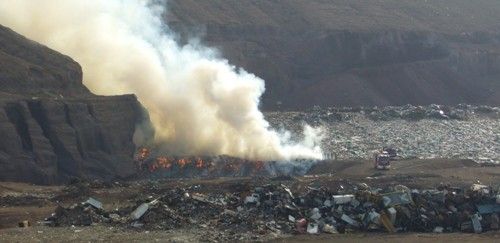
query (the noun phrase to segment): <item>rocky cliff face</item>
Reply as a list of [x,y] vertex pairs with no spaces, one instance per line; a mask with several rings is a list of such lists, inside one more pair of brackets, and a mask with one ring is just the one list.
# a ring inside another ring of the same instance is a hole
[[133,156],[135,149],[133,138],[137,124],[148,120],[135,96],[129,95],[110,97],[94,96],[82,84],[82,74],[80,66],[69,58],[31,41],[0,25],[0,135],[0,181],[24,181],[38,183],[55,183],[65,181],[73,177],[80,177],[106,179],[131,176],[135,171]]
[[70,58],[62,55],[39,44],[29,40],[5,27],[0,26],[0,92],[21,95],[29,95],[49,97],[79,96],[90,95],[88,89],[82,85],[82,71],[80,66]]
[[471,103],[500,105],[500,23],[500,2],[493,0],[468,1],[464,0],[417,1],[407,0],[383,0],[379,1],[337,0],[329,1],[317,0],[305,1],[297,0],[277,1],[255,0],[244,1],[216,0],[199,1],[191,0],[169,0],[169,12],[165,17],[175,31],[181,34],[181,39],[186,39],[197,33],[204,33],[203,40],[209,45],[220,48],[222,54],[233,63],[259,75],[266,80],[267,90],[264,99],[265,108],[307,108],[315,105],[336,106],[424,104],[436,103],[443,104]]

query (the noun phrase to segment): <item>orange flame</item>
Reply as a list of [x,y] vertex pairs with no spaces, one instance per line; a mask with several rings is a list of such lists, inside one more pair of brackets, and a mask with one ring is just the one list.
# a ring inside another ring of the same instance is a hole
[[204,167],[204,163],[202,159],[201,158],[197,158],[196,163],[196,168],[200,169]]
[[139,148],[138,160],[143,161],[147,159],[149,157],[150,153],[149,149],[145,148],[141,148],[140,150]]
[[[212,160],[204,161],[201,157],[183,158],[176,159],[172,157],[160,156],[155,159],[155,161],[147,167],[151,173],[161,169],[166,170],[170,170],[176,165],[181,169],[187,169],[192,167],[201,170],[207,170],[209,173],[217,169],[216,162]],[[222,168],[227,172],[237,172],[241,170],[244,165],[247,169],[248,164],[252,168],[252,173],[255,174],[265,169],[265,162],[261,161],[235,160],[227,160],[222,163],[223,167]],[[139,163],[144,164],[146,159],[150,156],[150,151],[145,148],[141,148],[138,155]],[[192,162],[192,166],[188,167]]]
[[156,162],[158,166],[159,167],[165,169],[170,169],[172,165],[169,161],[167,157],[158,157],[156,160]]
[[186,165],[187,163],[188,165],[188,160],[186,159],[181,159],[179,160],[178,160],[177,164],[178,164],[180,168],[184,168]]
[[167,157],[160,157],[156,158],[155,162],[149,166],[150,173],[158,170],[159,169],[167,169],[167,170],[171,169],[172,165],[172,164]]

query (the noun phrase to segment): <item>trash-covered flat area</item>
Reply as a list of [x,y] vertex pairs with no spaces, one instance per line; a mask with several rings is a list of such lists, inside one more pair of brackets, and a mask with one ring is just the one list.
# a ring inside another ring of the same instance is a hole
[[305,112],[274,112],[266,113],[266,117],[274,127],[290,130],[299,135],[304,123],[314,126],[322,126],[324,135],[323,146],[325,153],[335,159],[347,159],[372,158],[372,152],[383,147],[392,147],[398,150],[398,154],[405,159],[417,158],[422,159],[439,158],[471,159],[481,163],[500,163],[500,107],[461,105],[451,107],[435,105],[427,106],[414,106],[408,105],[399,107],[367,108],[318,108]]
[[280,242],[319,241],[359,242],[363,240],[377,242],[387,239],[412,242],[454,240],[491,242],[499,237],[500,191],[500,167],[480,165],[469,160],[434,160],[407,160],[395,161],[392,169],[387,171],[373,170],[371,161],[325,161],[312,166],[305,176],[251,177],[232,177],[205,179],[162,179],[107,183],[96,181],[75,181],[63,187],[49,187],[12,183],[0,183],[0,236],[7,242],[110,241],[195,242],[276,241]]

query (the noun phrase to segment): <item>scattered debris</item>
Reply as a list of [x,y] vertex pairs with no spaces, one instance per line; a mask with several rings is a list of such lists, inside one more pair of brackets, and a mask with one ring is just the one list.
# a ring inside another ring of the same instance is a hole
[[444,228],[440,226],[436,226],[433,231],[435,233],[443,233],[444,229]]
[[402,185],[381,189],[372,189],[367,185],[356,187],[340,186],[336,192],[323,187],[308,187],[302,193],[294,192],[284,185],[278,184],[268,184],[263,186],[249,188],[231,193],[207,194],[199,192],[198,187],[177,188],[156,196],[148,196],[146,200],[138,200],[135,207],[118,208],[110,212],[105,211],[99,201],[92,198],[67,208],[58,207],[52,216],[44,220],[44,224],[52,226],[87,226],[100,223],[118,225],[144,230],[165,230],[186,227],[212,228],[230,232],[252,232],[259,235],[269,231],[275,234],[316,234],[325,233],[332,234],[362,231],[385,231],[390,233],[403,232],[433,232],[437,233],[462,231],[479,233],[490,230],[498,230],[499,224],[500,204],[496,203],[498,193],[487,186],[476,184],[466,190],[451,187],[443,184],[436,189],[424,190],[412,190]]
[[395,206],[398,205],[404,205],[412,203],[412,198],[410,192],[390,192],[392,193],[383,194],[382,197],[384,206],[389,207]]
[[309,223],[307,227],[307,232],[310,234],[317,234],[319,233],[319,229],[318,224],[314,223]]
[[354,199],[354,195],[334,195],[332,196],[334,203],[334,204],[338,205],[341,204],[345,204],[350,202]]
[[341,217],[342,220],[350,225],[355,227],[359,227],[360,226],[359,223],[347,215],[345,214],[344,213]]
[[296,224],[296,231],[299,233],[304,233],[306,232],[307,220],[305,218],[301,218],[303,219],[298,220]]
[[325,224],[323,228],[323,232],[326,233],[332,234],[336,234],[338,233],[337,229],[333,226],[329,224]]
[[494,204],[493,203],[489,204],[477,205],[478,212],[482,215],[485,214],[500,213],[500,205],[498,204]]
[[481,222],[482,218],[479,214],[475,214],[471,217],[473,228],[475,233],[481,233],[482,231],[482,226],[480,220]]
[[97,209],[103,209],[103,206],[101,202],[91,197],[84,203],[86,203],[92,206]]
[[132,212],[130,217],[135,220],[139,219],[146,213],[149,208],[149,203],[142,203],[137,209]]
[[31,222],[27,220],[21,222],[19,222],[18,225],[20,228],[24,228],[31,227]]
[[386,214],[382,212],[380,217],[380,221],[387,231],[389,233],[395,233],[396,231],[396,230],[393,224],[390,219]]

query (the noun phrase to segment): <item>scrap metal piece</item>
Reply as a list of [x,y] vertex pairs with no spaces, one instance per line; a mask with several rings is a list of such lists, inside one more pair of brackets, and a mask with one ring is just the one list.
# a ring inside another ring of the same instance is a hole
[[135,220],[137,220],[139,219],[148,211],[149,207],[149,203],[144,203],[137,207],[131,214],[131,218]]
[[132,212],[130,217],[135,220],[136,220],[140,219],[149,209],[151,205],[152,206],[156,205],[159,201],[159,199],[156,199],[148,203],[143,203]]
[[406,191],[396,191],[398,192],[393,192],[380,195],[382,196],[383,203],[385,207],[390,207],[398,205],[405,205],[413,203],[412,197],[410,192]]
[[494,203],[490,204],[476,205],[476,206],[478,210],[479,214],[483,215],[485,214],[500,213],[500,204],[492,204]]
[[288,194],[291,198],[294,198],[293,194],[289,188],[283,184],[281,184],[281,186]]
[[253,195],[248,196],[244,199],[244,203],[247,204],[253,204],[255,203],[258,207],[260,204],[260,195],[255,193],[251,194]]
[[103,209],[103,204],[99,201],[91,197],[87,199],[87,201],[83,202],[90,205],[97,209]]
[[198,193],[193,193],[191,196],[191,198],[197,201],[205,203],[211,204],[222,207],[226,205],[224,201],[216,201],[209,199],[206,195]]
[[356,221],[347,215],[345,214],[344,213],[341,217],[342,220],[347,223],[351,225],[351,226],[358,227],[361,225]]
[[310,213],[311,216],[309,217],[314,220],[318,220],[322,217],[320,212],[318,208],[313,208]]
[[396,220],[396,218],[397,212],[395,208],[391,207],[392,208],[388,208],[387,210],[389,214],[390,219],[392,224],[395,224]]
[[335,205],[336,204],[346,204],[351,202],[355,197],[354,195],[334,195],[332,197]]
[[332,207],[332,203],[331,200],[328,199],[324,201],[323,205],[326,207]]
[[482,226],[480,222],[480,221],[482,218],[480,215],[476,214],[474,214],[471,218],[473,228],[475,233],[481,233],[482,231]]

